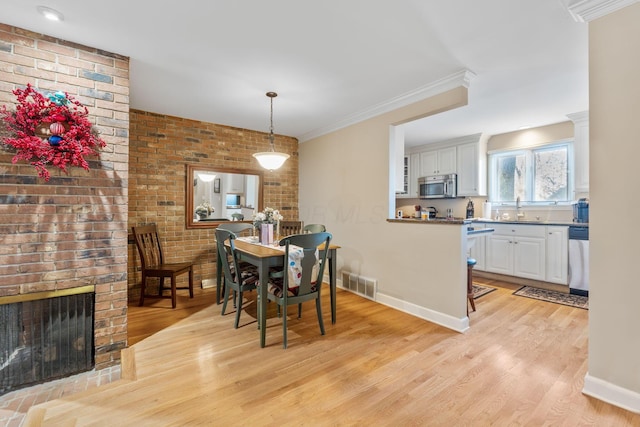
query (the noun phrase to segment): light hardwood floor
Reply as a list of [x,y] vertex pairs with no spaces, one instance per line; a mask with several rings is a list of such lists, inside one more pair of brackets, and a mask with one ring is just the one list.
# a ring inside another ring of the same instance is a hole
[[33,407],[24,425],[79,425],[158,426],[209,425],[219,426],[279,425],[508,426],[640,426],[640,416],[581,394],[587,363],[587,311],[511,295],[519,286],[482,280],[499,289],[476,300],[477,311],[470,314],[472,329],[463,335],[343,291],[338,291],[338,323],[331,325],[327,291],[323,301],[326,335],[320,335],[313,305],[305,305],[302,319],[290,318],[289,349],[282,350],[281,323],[273,310],[268,315],[267,347],[261,350],[255,318],[255,292],[249,294],[240,329],[233,329],[233,312],[223,317],[213,301],[214,289],[200,291],[193,302],[182,296],[175,311],[164,300],[142,308],[130,306],[129,317],[130,347],[123,357],[123,376],[129,378],[91,391]]

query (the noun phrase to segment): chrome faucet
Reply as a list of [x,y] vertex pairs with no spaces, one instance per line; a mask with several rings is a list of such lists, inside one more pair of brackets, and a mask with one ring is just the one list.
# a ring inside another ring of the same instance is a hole
[[522,211],[521,201],[520,196],[518,196],[516,202],[516,220],[519,220],[524,219],[525,215]]

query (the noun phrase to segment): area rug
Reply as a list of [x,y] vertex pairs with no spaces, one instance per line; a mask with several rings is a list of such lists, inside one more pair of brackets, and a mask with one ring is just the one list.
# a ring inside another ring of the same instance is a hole
[[473,290],[473,298],[476,299],[491,292],[496,290],[496,288],[481,285],[477,284],[473,283],[475,284],[472,284]]
[[524,286],[513,293],[516,295],[531,298],[554,303],[585,309],[588,309],[588,297],[563,293],[549,290],[525,286]]

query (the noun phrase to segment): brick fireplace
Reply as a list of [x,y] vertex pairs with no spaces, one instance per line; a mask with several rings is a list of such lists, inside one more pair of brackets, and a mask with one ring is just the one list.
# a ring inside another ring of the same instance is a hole
[[[90,288],[94,294],[93,315],[93,348],[95,368],[99,369],[119,363],[120,351],[127,343],[127,206],[129,123],[129,62],[128,58],[6,25],[0,23],[0,67],[2,78],[0,85],[0,103],[12,110],[15,99],[12,90],[30,83],[41,92],[65,91],[88,107],[90,119],[107,144],[99,159],[90,158],[90,172],[80,168],[70,168],[68,175],[53,167],[49,168],[52,177],[48,183],[40,179],[32,166],[23,161],[12,163],[13,153],[0,144],[0,306],[19,298],[34,299],[34,295],[43,294],[56,297],[80,289]],[[5,363],[13,352],[0,348],[1,363]]]

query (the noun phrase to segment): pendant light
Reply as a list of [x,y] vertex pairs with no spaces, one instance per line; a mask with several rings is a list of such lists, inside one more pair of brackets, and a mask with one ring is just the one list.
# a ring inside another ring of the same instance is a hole
[[273,171],[274,170],[279,169],[290,156],[288,154],[275,151],[274,143],[273,120],[273,98],[277,96],[277,93],[273,92],[267,92],[266,96],[270,98],[271,107],[270,122],[270,131],[269,135],[270,147],[269,151],[252,154],[263,168]]

